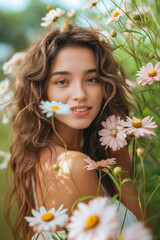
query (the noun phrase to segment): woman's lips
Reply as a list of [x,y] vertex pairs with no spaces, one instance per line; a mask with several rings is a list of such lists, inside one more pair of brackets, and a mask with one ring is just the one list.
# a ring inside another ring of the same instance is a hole
[[91,107],[87,106],[74,106],[76,107],[71,107],[70,109],[73,114],[79,116],[83,116],[88,115],[91,109]]

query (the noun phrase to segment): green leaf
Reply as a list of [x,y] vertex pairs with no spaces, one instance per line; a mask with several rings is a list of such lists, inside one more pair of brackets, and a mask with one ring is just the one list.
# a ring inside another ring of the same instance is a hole
[[52,239],[56,240],[60,240],[57,238],[56,238],[53,234],[52,237]]
[[118,182],[113,175],[109,172],[108,173],[108,174],[116,186],[119,191],[120,191],[120,186]]
[[160,185],[160,176],[156,175],[152,176],[146,183],[146,190],[147,192],[152,190],[156,188],[158,185],[159,183]]
[[144,34],[138,31],[128,30],[126,30],[122,32],[126,32],[135,33],[145,36],[143,37],[146,37]]
[[86,197],[82,197],[76,200],[73,204],[71,208],[71,212],[73,212],[74,208],[78,202],[83,201],[87,199],[97,198],[95,197],[97,196],[84,196]]
[[116,202],[115,201],[119,196],[119,194],[115,194],[112,198],[112,203]]
[[121,184],[123,185],[125,182],[133,182],[133,180],[129,178],[125,178],[125,180],[124,178]]

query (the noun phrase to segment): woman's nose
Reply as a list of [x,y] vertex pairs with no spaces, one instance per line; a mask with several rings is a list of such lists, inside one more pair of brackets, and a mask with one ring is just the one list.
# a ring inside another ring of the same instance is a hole
[[85,90],[83,85],[78,83],[77,85],[77,83],[73,85],[72,94],[72,99],[75,100],[83,100],[84,99],[86,95]]

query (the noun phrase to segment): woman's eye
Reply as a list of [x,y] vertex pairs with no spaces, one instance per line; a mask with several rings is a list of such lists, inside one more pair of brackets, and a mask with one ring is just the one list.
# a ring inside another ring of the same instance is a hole
[[96,83],[97,82],[97,78],[95,77],[93,78],[91,78],[87,79],[87,82],[92,83]]
[[67,81],[65,80],[60,80],[56,82],[56,84],[61,85],[66,85],[67,83]]

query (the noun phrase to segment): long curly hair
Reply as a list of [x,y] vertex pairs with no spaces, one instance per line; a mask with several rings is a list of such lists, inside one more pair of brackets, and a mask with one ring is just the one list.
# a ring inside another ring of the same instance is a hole
[[70,46],[75,46],[86,47],[90,49],[94,52],[96,59],[96,65],[97,77],[103,84],[103,101],[101,109],[98,115],[91,125],[84,132],[84,141],[83,152],[87,154],[96,161],[104,156],[105,153],[98,140],[98,131],[101,127],[101,122],[108,116],[113,114],[121,116],[123,119],[128,113],[128,104],[125,92],[129,90],[124,80],[124,73],[114,58],[111,46],[106,39],[99,41],[100,34],[94,30],[70,25],[67,31],[63,32],[56,28],[47,34],[43,39],[36,42],[26,51],[26,55],[22,62],[18,67],[14,92],[14,103],[17,107],[17,111],[13,122],[14,140],[10,150],[11,155],[9,163],[9,168],[11,168],[13,175],[13,188],[8,197],[8,220],[13,203],[16,202],[18,207],[18,213],[12,228],[13,236],[14,240],[23,239],[27,239],[26,235],[30,230],[27,223],[24,219],[25,216],[31,216],[31,209],[35,208],[34,193],[32,187],[32,182],[31,175],[37,185],[36,172],[36,166],[39,162],[39,152],[42,147],[48,147],[53,145],[49,137],[53,132],[51,123],[41,112],[39,106],[41,100],[47,100],[46,90],[51,64],[61,49]]

